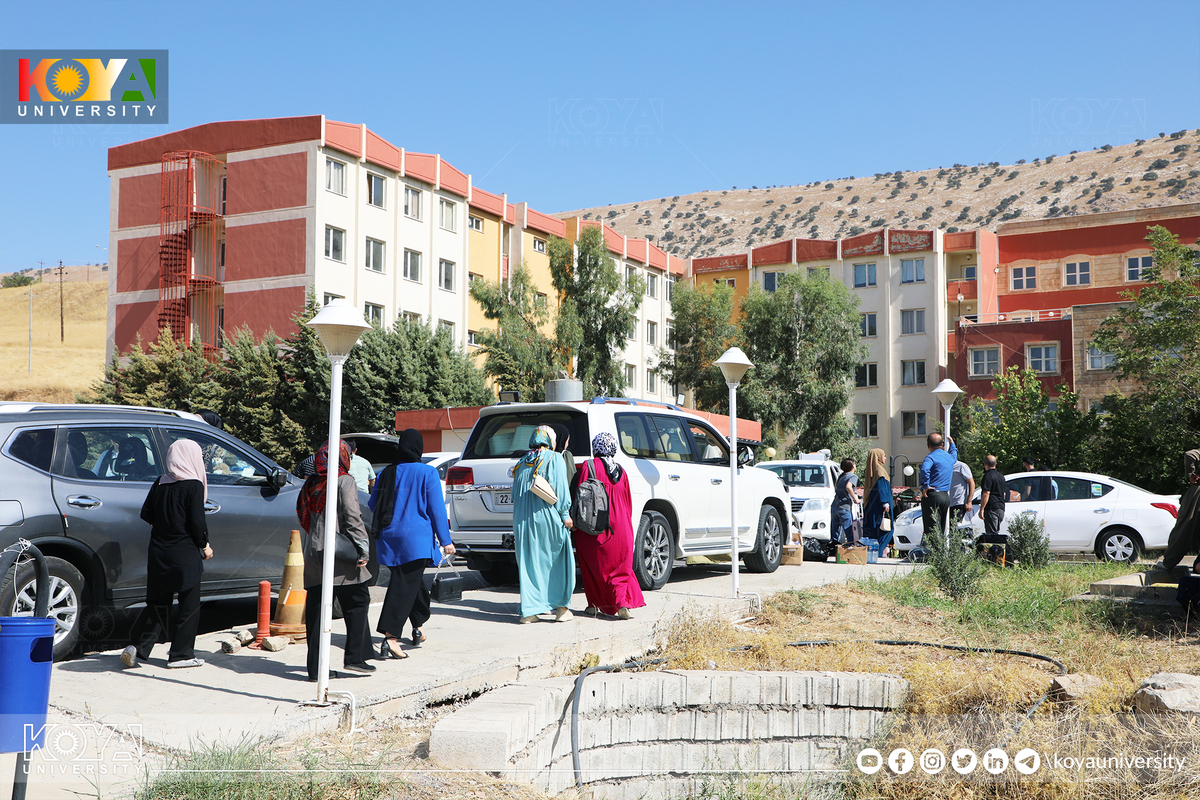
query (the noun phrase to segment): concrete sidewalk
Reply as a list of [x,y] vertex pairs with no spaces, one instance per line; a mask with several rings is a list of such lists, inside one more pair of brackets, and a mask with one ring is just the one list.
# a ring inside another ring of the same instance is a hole
[[[232,632],[216,632],[199,637],[196,650],[208,663],[196,669],[168,670],[165,666],[167,645],[157,645],[150,660],[133,669],[121,669],[117,650],[55,665],[51,683],[51,707],[46,750],[34,756],[29,798],[121,795],[133,789],[144,766],[152,766],[152,751],[189,749],[200,742],[230,744],[261,739],[284,739],[330,730],[349,722],[349,707],[344,701],[327,708],[300,704],[315,697],[317,686],[306,681],[306,645],[292,645],[278,653],[244,649],[234,654],[223,654],[219,643]],[[645,594],[647,605],[627,621],[582,616],[585,601],[580,588],[574,597],[575,620],[518,626],[518,593],[515,587],[468,590],[459,603],[434,605],[434,617],[423,628],[429,640],[421,647],[405,646],[409,659],[373,662],[378,670],[370,676],[350,673],[330,682],[330,689],[354,693],[358,726],[366,719],[413,710],[437,701],[469,695],[514,682],[573,672],[586,653],[597,655],[601,663],[619,662],[652,649],[667,626],[680,612],[692,608],[704,613],[739,617],[751,608],[749,598],[732,599],[728,565],[679,568],[665,589]],[[869,576],[890,577],[912,570],[909,564],[887,560],[868,566],[811,563],[783,567],[769,575],[740,572],[741,592],[764,596],[788,589],[802,589]],[[341,669],[344,627],[335,619],[331,667]],[[14,756],[0,757],[0,795],[11,785]],[[372,632],[384,590],[373,588]]]

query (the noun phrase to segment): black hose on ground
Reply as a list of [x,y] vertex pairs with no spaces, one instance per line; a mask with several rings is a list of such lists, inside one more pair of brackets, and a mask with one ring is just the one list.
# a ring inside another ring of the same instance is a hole
[[580,673],[575,682],[572,706],[571,737],[573,766],[577,788],[583,789],[579,750],[579,736],[578,727],[579,709],[583,683],[587,676],[595,672],[623,671],[631,668],[664,663],[668,660],[660,658],[629,661],[622,664],[596,666],[587,668]]

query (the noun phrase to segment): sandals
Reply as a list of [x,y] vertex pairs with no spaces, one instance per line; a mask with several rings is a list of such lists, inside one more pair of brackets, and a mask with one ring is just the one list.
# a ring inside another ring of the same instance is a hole
[[379,648],[379,658],[386,660],[398,660],[408,658],[408,654],[400,648],[400,642],[398,638],[389,636],[384,639]]

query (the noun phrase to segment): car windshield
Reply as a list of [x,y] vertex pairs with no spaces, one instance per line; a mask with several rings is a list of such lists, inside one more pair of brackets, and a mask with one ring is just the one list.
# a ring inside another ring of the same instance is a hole
[[759,465],[766,469],[772,471],[781,476],[785,483],[790,486],[809,487],[824,487],[828,485],[825,469],[823,465]]

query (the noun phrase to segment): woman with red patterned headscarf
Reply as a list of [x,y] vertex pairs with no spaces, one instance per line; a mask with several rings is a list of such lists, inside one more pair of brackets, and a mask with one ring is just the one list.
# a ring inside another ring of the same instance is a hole
[[[361,516],[356,482],[349,472],[351,453],[346,443],[341,440],[337,471],[337,519],[334,558],[333,594],[341,606],[347,631],[343,667],[353,672],[372,673],[376,668],[366,660],[372,655],[368,620],[370,572],[368,568],[369,538]],[[304,581],[306,592],[305,616],[308,647],[307,671],[309,681],[316,682],[318,675],[320,615],[322,606],[325,516],[329,465],[329,442],[324,442],[314,459],[315,474],[306,480],[297,501],[297,513],[302,527],[306,533],[304,545]]]

